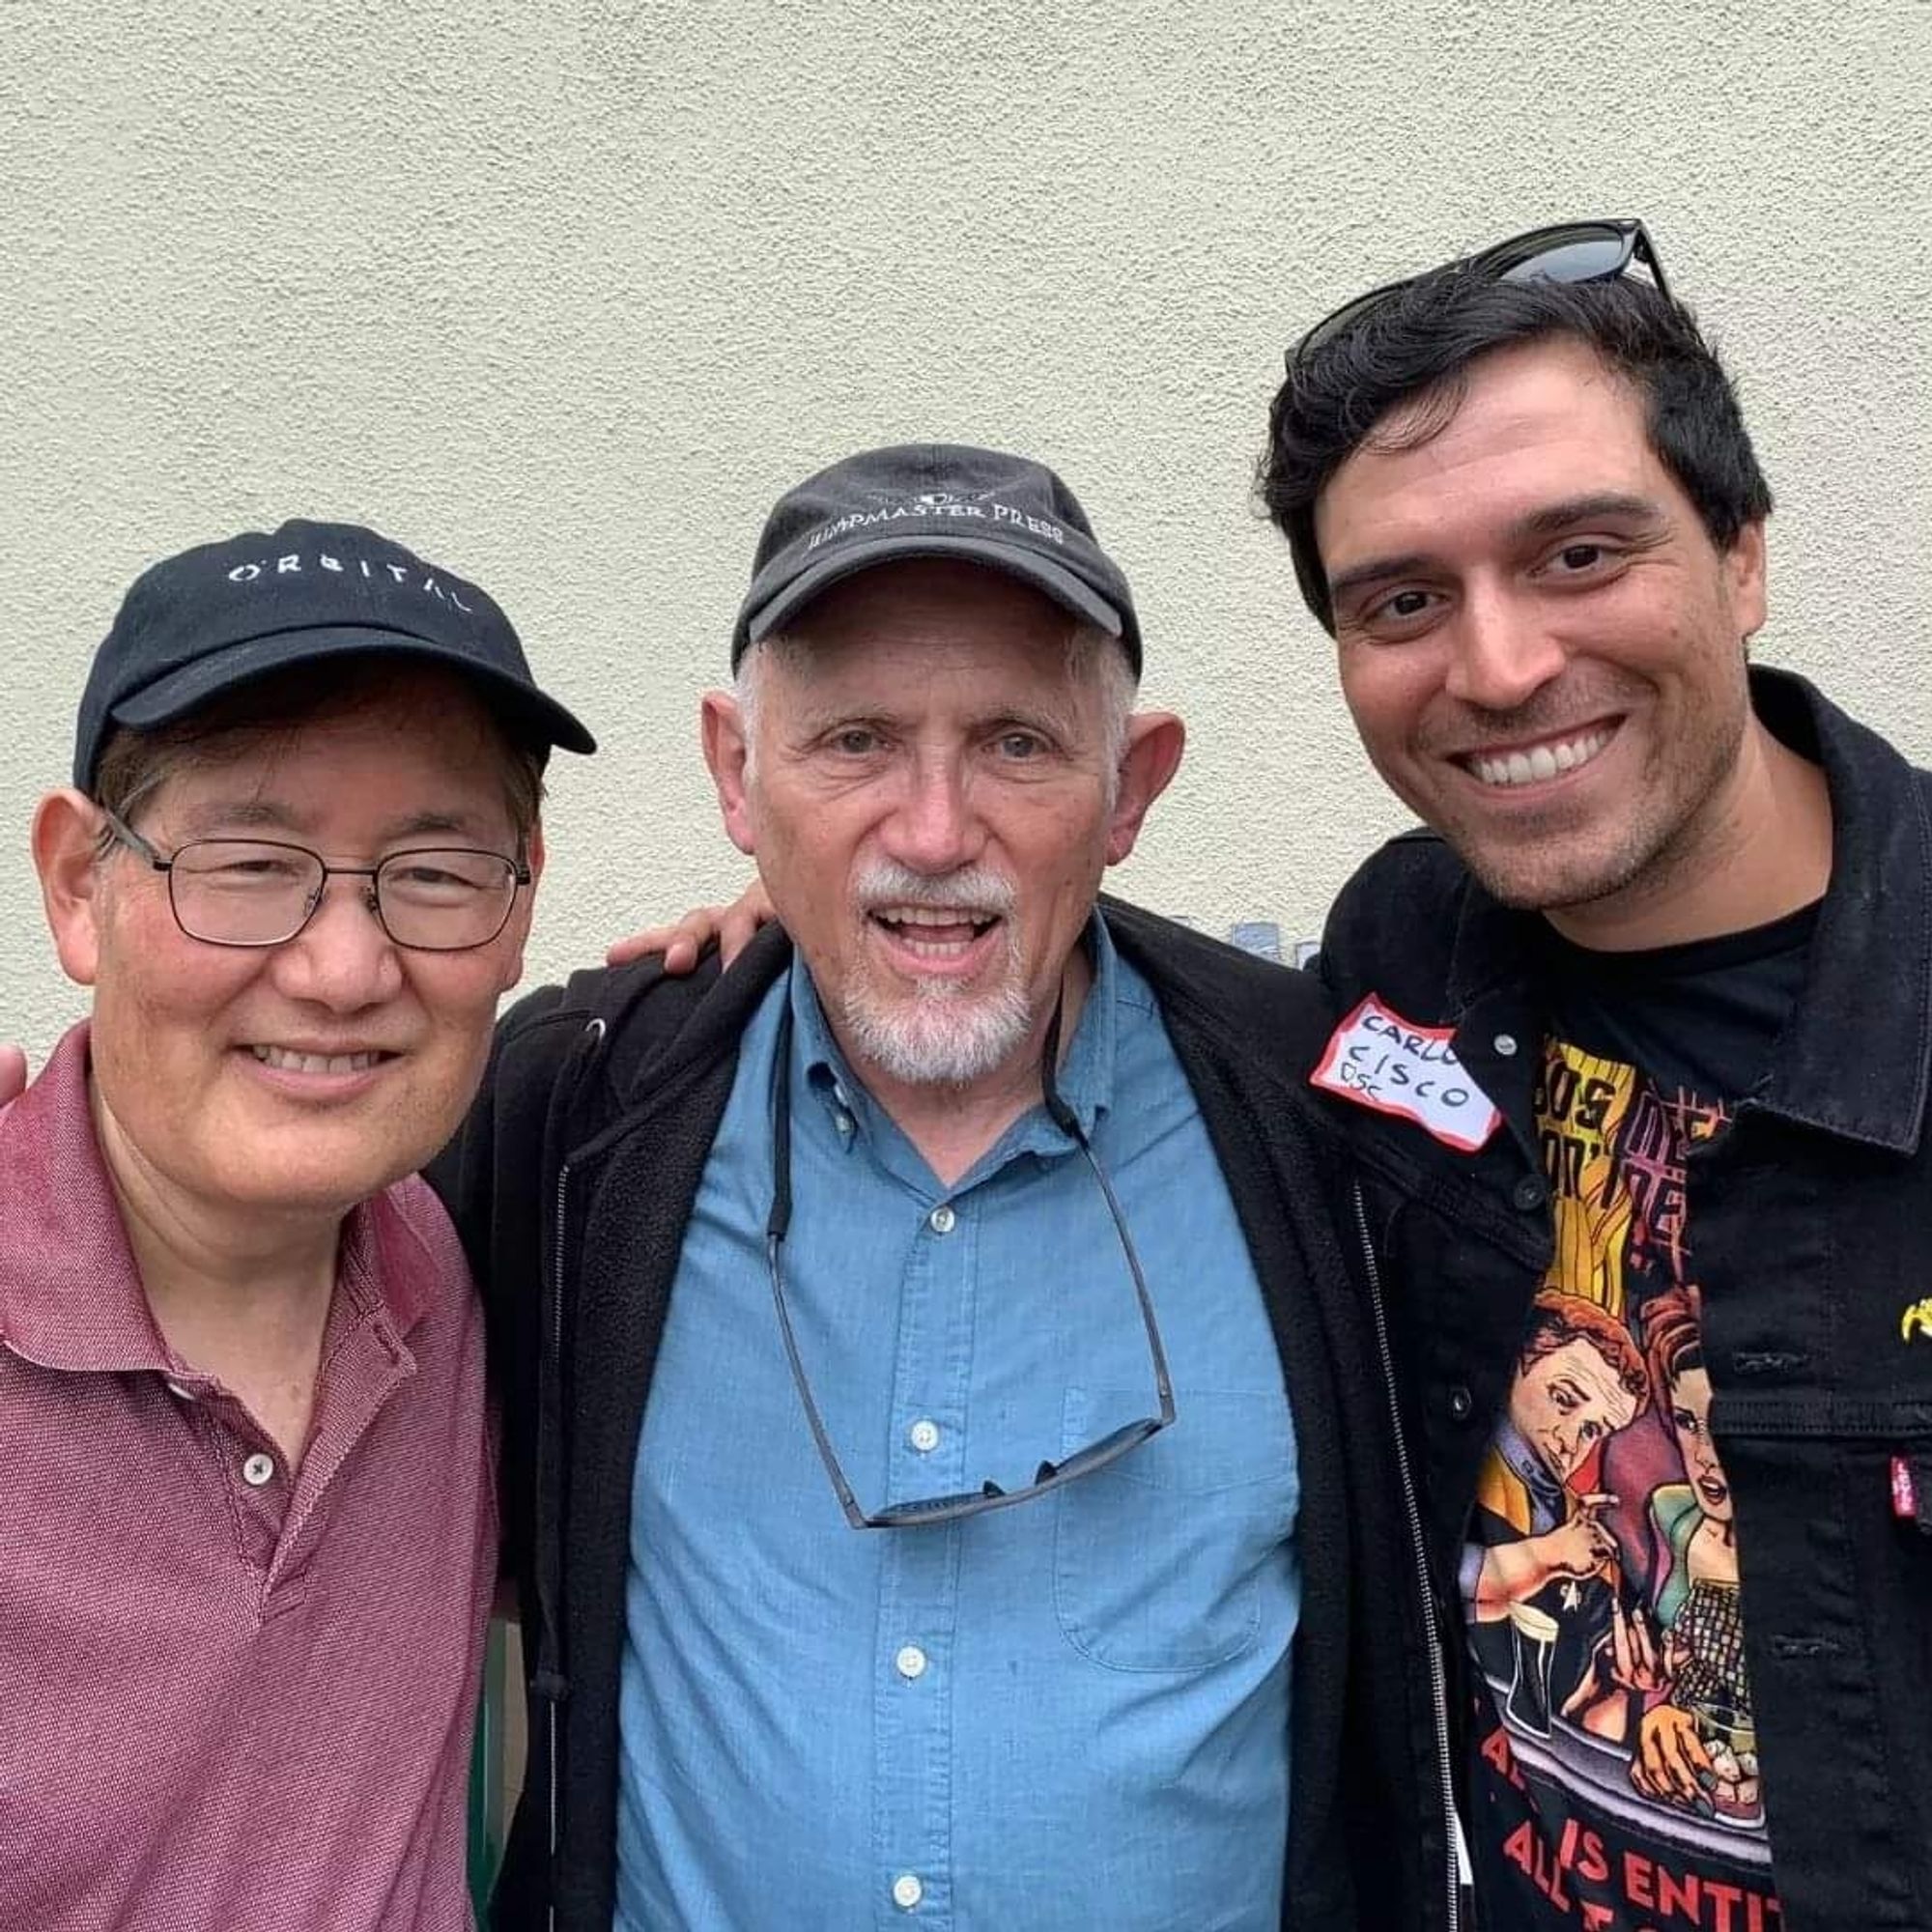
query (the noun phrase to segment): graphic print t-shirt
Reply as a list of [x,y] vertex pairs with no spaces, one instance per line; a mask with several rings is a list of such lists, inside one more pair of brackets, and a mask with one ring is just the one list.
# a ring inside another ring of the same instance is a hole
[[1780,1923],[1764,1816],[1729,1490],[1709,1431],[1710,1382],[1702,1353],[1695,1232],[1685,1215],[1685,1151],[1723,1129],[1736,1098],[1755,1084],[1801,986],[1815,907],[1753,931],[1641,954],[1586,953],[1549,935],[1543,971],[1552,1015],[1537,1087],[1537,1121],[1554,1211],[1556,1256],[1533,1306],[1504,1418],[1483,1466],[1462,1578],[1476,1700],[1469,1824],[1487,1926],[1578,1932],[1775,1932]]

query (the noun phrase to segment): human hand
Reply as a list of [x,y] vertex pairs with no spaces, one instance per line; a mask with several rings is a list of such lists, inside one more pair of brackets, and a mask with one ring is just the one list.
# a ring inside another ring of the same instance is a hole
[[1546,1581],[1554,1577],[1583,1578],[1600,1571],[1619,1554],[1613,1532],[1601,1520],[1601,1514],[1619,1500],[1615,1494],[1599,1492],[1577,1497],[1576,1512],[1563,1523],[1525,1542]]
[[1710,1802],[1699,1774],[1712,1771],[1711,1754],[1697,1735],[1694,1719],[1687,1711],[1666,1702],[1645,1712],[1639,1726],[1638,1747],[1630,1768],[1631,1779],[1639,1791],[1654,1799],[1672,1800],[1696,1808]]
[[1640,1605],[1626,1612],[1619,1597],[1611,1596],[1611,1671],[1614,1682],[1628,1690],[1645,1691],[1662,1689],[1666,1680],[1660,1657],[1658,1643],[1646,1612]]
[[0,1044],[0,1107],[16,1098],[25,1086],[27,1081],[27,1063],[24,1051],[16,1045]]
[[673,923],[650,927],[612,944],[607,952],[607,965],[618,966],[655,954],[663,954],[663,971],[675,977],[691,973],[706,944],[716,938],[723,965],[728,967],[753,937],[760,926],[776,919],[776,913],[760,880],[754,877],[736,900],[726,906],[703,906],[689,911]]

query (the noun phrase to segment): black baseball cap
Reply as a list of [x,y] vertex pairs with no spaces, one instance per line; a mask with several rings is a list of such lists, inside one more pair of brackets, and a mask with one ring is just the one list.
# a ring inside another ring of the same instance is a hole
[[93,663],[78,713],[73,772],[76,787],[91,790],[101,749],[115,724],[149,729],[184,717],[218,696],[288,667],[373,653],[412,657],[448,666],[476,679],[492,705],[534,744],[589,753],[596,742],[580,722],[536,687],[517,634],[497,605],[478,587],[366,527],[291,520],[270,533],[249,532],[183,552],[151,566],[131,585]]
[[736,621],[730,657],[734,670],[748,647],[771,635],[832,583],[875,565],[915,557],[955,558],[987,565],[1030,583],[1082,620],[1118,639],[1136,675],[1143,666],[1140,633],[1126,578],[1099,547],[1080,503],[1059,476],[1038,462],[992,450],[958,444],[923,443],[889,446],[855,455],[816,473],[781,497],[768,517],[756,549],[753,581]]

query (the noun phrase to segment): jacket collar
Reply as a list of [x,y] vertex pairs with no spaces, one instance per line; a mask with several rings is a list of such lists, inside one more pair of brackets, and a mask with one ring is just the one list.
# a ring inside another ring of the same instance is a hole
[[[1833,816],[1832,875],[1809,953],[1804,989],[1753,1102],[1794,1121],[1891,1151],[1911,1153],[1918,1143],[1932,1061],[1932,828],[1922,779],[1889,743],[1832,704],[1806,679],[1755,666],[1749,673],[1753,709],[1773,735],[1824,768]],[[1531,916],[1502,907],[1471,880],[1461,898],[1449,967],[1449,1010],[1458,1016],[1501,988],[1527,986]]]

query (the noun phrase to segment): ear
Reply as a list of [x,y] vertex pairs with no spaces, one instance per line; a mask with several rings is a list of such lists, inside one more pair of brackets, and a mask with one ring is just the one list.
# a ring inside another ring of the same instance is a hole
[[706,694],[701,703],[701,733],[704,757],[716,786],[725,831],[736,848],[748,856],[755,856],[754,819],[746,781],[750,749],[741,709],[735,697],[722,691]]
[[1723,555],[1723,566],[1741,638],[1747,642],[1767,623],[1768,611],[1765,527],[1762,518],[1744,526]]
[[1122,863],[1134,849],[1146,812],[1171,782],[1182,756],[1186,728],[1179,716],[1165,712],[1140,712],[1129,717],[1126,747],[1121,764],[1119,791],[1108,827],[1105,862],[1110,866]]
[[32,857],[40,882],[45,915],[63,971],[76,983],[89,987],[97,981],[101,942],[101,870],[96,855],[103,818],[99,807],[74,788],[64,788],[45,795],[35,811],[31,833]]
[[541,822],[533,826],[526,842],[526,859],[530,874],[529,888],[520,893],[503,937],[504,947],[501,964],[501,990],[506,992],[520,981],[525,968],[525,952],[533,914],[535,895],[546,864],[546,848]]

